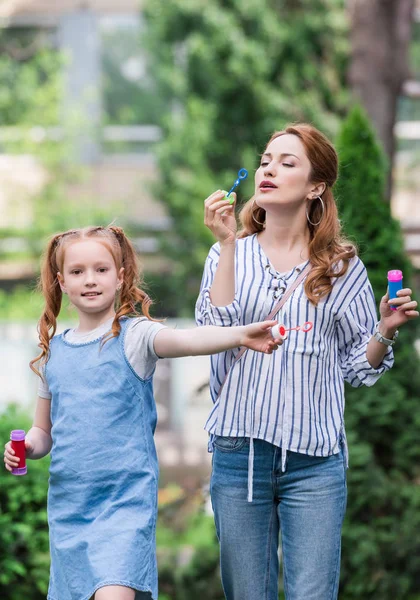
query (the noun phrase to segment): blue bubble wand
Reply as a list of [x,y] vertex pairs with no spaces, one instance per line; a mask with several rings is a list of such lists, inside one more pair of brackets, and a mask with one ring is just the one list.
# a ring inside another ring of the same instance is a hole
[[[235,189],[240,183],[241,181],[246,179],[248,175],[248,171],[246,169],[242,168],[238,171],[238,177],[229,191],[224,198],[228,198]],[[230,204],[232,205],[234,201],[234,200],[233,196],[230,200]]]

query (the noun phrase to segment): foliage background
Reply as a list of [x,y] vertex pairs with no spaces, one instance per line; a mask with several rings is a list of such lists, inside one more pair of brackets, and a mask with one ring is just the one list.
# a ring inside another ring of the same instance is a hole
[[[365,114],[358,106],[349,112],[352,102],[346,79],[349,53],[348,23],[343,0],[174,0],[170,2],[147,0],[144,10],[144,32],[137,46],[147,53],[149,90],[143,108],[133,112],[133,105],[121,101],[132,95],[141,103],[145,96],[118,73],[119,57],[136,42],[127,36],[116,54],[105,53],[107,118],[127,124],[143,122],[147,115],[162,128],[163,140],[158,150],[160,180],[154,192],[166,205],[174,226],[161,247],[173,264],[173,275],[164,279],[145,273],[153,295],[162,298],[161,315],[191,316],[204,261],[213,239],[202,223],[202,202],[215,188],[229,189],[240,167],[249,168],[250,177],[239,189],[239,203],[252,195],[252,171],[269,135],[290,121],[305,120],[319,127],[336,142],[340,157],[340,178],[336,191],[345,232],[357,241],[378,301],[385,290],[387,269],[402,268],[406,285],[413,282],[413,270],[404,252],[400,225],[393,219],[383,190],[388,167]],[[420,366],[414,344],[419,337],[418,325],[404,328],[397,343],[395,368],[372,388],[346,389],[346,426],[350,448],[349,499],[344,531],[340,600],[420,600],[420,540],[416,533],[420,526],[420,456],[418,399],[420,387]],[[68,184],[85,178],[84,169],[70,161],[72,139],[81,123],[69,123],[61,142],[34,143],[32,123],[49,126],[59,123],[61,58],[49,39],[26,58],[18,51],[37,40],[38,32],[4,30],[0,36],[0,124],[18,125],[28,133],[23,140],[3,139],[3,151],[34,154],[48,173],[48,184],[34,200],[35,222],[29,230],[0,230],[0,259],[27,256],[37,261],[46,236],[57,230],[94,221],[106,224],[113,213],[101,212],[88,200],[77,208],[68,198]],[[172,485],[161,491],[158,542],[161,600],[223,600],[218,568],[218,548],[212,520],[205,509],[207,495],[201,489],[189,492]],[[27,478],[13,478],[3,470],[0,474],[0,587],[3,600],[44,599],[48,578],[48,548],[46,502],[48,460],[31,462]],[[32,285],[10,291],[0,290],[0,309],[3,319],[38,318],[41,302]],[[6,442],[12,428],[29,426],[27,417],[12,407],[0,417],[0,433]],[[13,251],[1,242],[12,235],[25,241],[24,250]]]
[[[167,98],[173,110],[164,112],[160,122],[163,132],[163,142],[157,150],[161,177],[154,193],[167,207],[174,224],[173,235],[165,242],[164,249],[174,260],[174,272],[171,280],[176,314],[191,316],[206,255],[213,241],[212,234],[203,225],[203,200],[216,189],[229,189],[236,178],[238,169],[245,167],[249,170],[249,177],[238,189],[239,202],[253,194],[253,174],[266,141],[273,131],[281,128],[289,121],[306,120],[332,135],[336,132],[348,98],[345,79],[348,45],[346,34],[347,22],[341,0],[303,0],[299,2],[268,0],[213,0],[206,2],[179,0],[163,4],[158,0],[149,0],[145,6],[145,46],[149,54],[159,96]],[[185,292],[181,296],[175,292],[180,288]]]
[[[420,525],[420,447],[419,436],[420,418],[418,407],[420,384],[420,360],[414,344],[420,335],[418,322],[412,322],[402,329],[395,348],[395,363],[393,368],[372,387],[352,388],[346,384],[346,428],[350,451],[350,468],[348,472],[348,506],[343,535],[343,553],[341,583],[344,598],[397,598],[418,599],[420,586],[420,539],[412,534]],[[355,106],[344,122],[337,140],[341,166],[336,192],[339,199],[340,212],[346,233],[358,243],[360,255],[367,268],[378,305],[386,289],[386,272],[399,267],[404,273],[404,286],[413,286],[413,269],[405,253],[399,223],[392,218],[384,193],[387,170],[387,164],[365,113],[359,106]]]

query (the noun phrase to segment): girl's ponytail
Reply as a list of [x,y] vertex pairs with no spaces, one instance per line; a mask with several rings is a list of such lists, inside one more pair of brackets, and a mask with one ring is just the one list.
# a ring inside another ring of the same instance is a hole
[[116,314],[112,326],[112,335],[104,339],[104,343],[108,339],[119,335],[121,328],[119,320],[122,316],[137,315],[136,305],[141,303],[141,311],[143,315],[152,320],[149,310],[152,304],[152,300],[143,290],[144,283],[140,275],[140,265],[134,248],[131,242],[120,227],[111,225],[107,229],[112,231],[120,246],[121,251],[122,265],[124,269],[124,275],[121,290],[117,299]]
[[38,324],[38,332],[40,341],[38,345],[41,349],[41,353],[29,363],[31,368],[37,375],[42,376],[34,364],[40,361],[40,366],[44,365],[47,360],[49,349],[50,341],[55,334],[57,326],[57,318],[61,310],[62,298],[62,291],[57,276],[59,270],[56,260],[56,253],[59,242],[63,234],[58,234],[51,238],[44,255],[42,265],[40,278],[38,286],[44,297],[45,301],[44,309]]

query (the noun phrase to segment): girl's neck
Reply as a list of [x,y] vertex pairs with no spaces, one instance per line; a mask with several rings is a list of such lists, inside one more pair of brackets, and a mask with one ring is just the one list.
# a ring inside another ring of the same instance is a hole
[[99,327],[104,323],[110,319],[115,317],[115,311],[113,307],[105,311],[98,313],[85,313],[78,311],[79,321],[76,331],[79,333],[85,333],[93,330]]

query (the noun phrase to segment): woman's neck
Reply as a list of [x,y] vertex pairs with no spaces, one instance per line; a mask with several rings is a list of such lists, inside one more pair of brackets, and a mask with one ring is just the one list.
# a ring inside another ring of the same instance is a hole
[[307,225],[300,220],[296,220],[289,223],[277,222],[272,219],[268,218],[266,222],[265,228],[258,236],[260,242],[267,248],[284,253],[297,254],[301,253],[304,261],[307,258],[310,235]]

